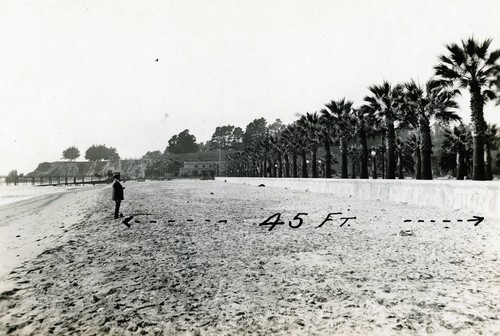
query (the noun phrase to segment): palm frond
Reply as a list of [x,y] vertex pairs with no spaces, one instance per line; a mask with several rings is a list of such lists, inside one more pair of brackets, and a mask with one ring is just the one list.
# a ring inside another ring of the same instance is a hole
[[485,40],[484,40],[482,44],[477,44],[476,42],[476,55],[481,59],[485,60],[488,50],[489,46],[490,47],[492,40],[493,39],[489,38]]
[[483,92],[483,96],[485,99],[485,101],[491,100],[495,100],[498,96],[497,97],[497,93],[492,90],[488,89],[485,89]]
[[461,76],[458,72],[451,68],[450,68],[444,64],[440,63],[442,64],[439,64],[434,67],[436,75],[443,77],[444,79],[455,80],[461,78]]
[[500,57],[500,49],[499,49],[490,53],[489,57],[486,61],[486,64],[489,65],[493,65],[497,62]]
[[466,63],[466,55],[464,51],[456,44],[452,43],[454,44],[448,45],[446,46],[448,50],[449,50],[451,54],[451,58],[454,64],[461,66],[465,63]]

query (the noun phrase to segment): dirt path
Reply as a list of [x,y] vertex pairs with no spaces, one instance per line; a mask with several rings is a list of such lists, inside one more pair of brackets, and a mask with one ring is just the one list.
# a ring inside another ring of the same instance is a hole
[[[9,278],[16,284],[14,289],[0,294],[0,333],[23,334],[66,334],[99,335],[105,333],[116,335],[131,334],[197,335],[282,334],[314,335],[351,334],[499,334],[500,270],[498,260],[499,225],[488,218],[477,226],[464,220],[480,214],[358,200],[327,195],[208,181],[170,181],[164,182],[126,183],[124,214],[140,213],[149,215],[135,215],[131,229],[111,218],[108,190],[103,190],[93,212],[61,237],[56,245],[16,270]],[[279,212],[284,225],[278,225],[272,230],[258,223]],[[297,226],[300,220],[292,220],[300,211],[304,222],[298,229],[290,228],[288,221]],[[397,236],[402,229],[413,230],[414,236]],[[330,212],[332,220],[319,227]],[[354,217],[341,226],[344,221],[341,217]]]

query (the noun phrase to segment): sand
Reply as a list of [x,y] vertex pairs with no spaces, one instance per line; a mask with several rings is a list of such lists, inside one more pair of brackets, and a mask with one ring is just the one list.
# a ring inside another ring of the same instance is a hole
[[[96,191],[102,189],[102,186],[61,187],[35,187],[27,188],[19,185],[19,191],[15,190],[11,199],[28,198],[24,201],[16,201],[0,205],[0,264],[0,291],[8,285],[5,281],[9,272],[26,260],[30,260],[50,246],[54,244],[62,234],[70,230],[71,226],[81,220],[93,208],[97,196]],[[7,189],[11,190],[17,187],[2,187],[2,193]]]
[[[335,197],[330,195],[225,183],[220,181],[166,181],[162,182],[127,182],[122,210],[125,216],[135,214],[130,228],[113,219],[109,185],[82,198],[82,218],[60,234],[43,253],[24,262],[3,280],[12,286],[0,294],[0,334],[25,335],[32,334],[125,335],[132,334],[173,335],[234,335],[245,334],[268,335],[366,335],[443,334],[474,335],[500,334],[499,306],[500,299],[499,236],[498,220],[488,217],[477,226],[465,220],[479,214],[472,211],[444,211],[436,208]],[[62,223],[69,210],[61,198],[50,203],[55,207],[49,212]],[[271,228],[258,225],[276,212],[286,224]],[[24,221],[33,220],[44,207],[34,205],[25,209]],[[291,228],[288,224],[299,212],[308,214],[299,228]],[[338,213],[322,226],[318,227],[329,213]],[[402,230],[412,230],[413,236],[397,235]],[[340,217],[353,217],[342,226]]]

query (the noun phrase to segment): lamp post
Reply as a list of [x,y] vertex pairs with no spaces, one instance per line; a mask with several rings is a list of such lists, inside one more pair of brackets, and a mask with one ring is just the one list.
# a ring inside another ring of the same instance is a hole
[[376,152],[377,151],[373,150],[371,152],[373,162],[372,167],[372,177],[373,179],[377,179],[376,164]]

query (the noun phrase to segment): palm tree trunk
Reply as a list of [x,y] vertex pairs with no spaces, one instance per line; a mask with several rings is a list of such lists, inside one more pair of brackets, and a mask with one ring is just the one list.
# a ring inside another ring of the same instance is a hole
[[479,85],[473,84],[470,89],[471,97],[470,107],[471,109],[471,116],[473,127],[473,169],[472,180],[485,180],[484,146],[484,132],[486,128],[483,113],[483,108],[484,102]]
[[288,178],[290,177],[290,165],[288,152],[284,154],[285,168],[285,177]]
[[420,144],[417,144],[417,146],[415,150],[416,161],[416,165],[415,169],[416,173],[416,179],[420,179],[422,178],[421,167],[422,166],[421,159]]
[[276,160],[273,160],[271,164],[272,164],[272,177],[276,178],[277,176],[277,165]]
[[270,177],[276,177],[277,170],[277,166],[272,158],[270,158],[269,161],[269,169]]
[[491,180],[493,179],[492,168],[492,164],[491,147],[489,142],[487,141],[485,145],[485,154],[486,158],[485,163],[485,176],[486,180]]
[[332,176],[331,161],[332,157],[330,143],[329,139],[325,139],[324,141],[325,155],[325,162],[326,178],[331,178]]
[[381,152],[382,154],[381,158],[381,162],[382,178],[385,179],[386,177],[386,172],[385,167],[386,169],[385,160],[386,147],[385,140],[385,131],[382,135],[382,139]]
[[305,151],[302,151],[301,155],[302,159],[302,176],[303,178],[307,178],[308,177],[306,153]]
[[464,150],[460,149],[457,152],[457,177],[456,175],[457,180],[463,180],[466,175],[465,174],[465,155]]
[[392,118],[388,118],[386,121],[386,126],[387,156],[387,179],[395,179],[396,168],[395,143],[396,136],[395,133],[394,124]]
[[362,126],[360,130],[359,135],[361,146],[361,158],[360,156],[361,164],[361,169],[360,178],[363,179],[368,179],[369,175],[368,170],[368,148],[366,134],[362,124],[361,126]]
[[340,141],[341,147],[341,178],[348,178],[348,145],[346,140],[342,137]]
[[372,171],[372,177],[373,179],[377,179],[377,170],[376,155],[373,156]]
[[297,158],[297,154],[294,152],[292,155],[292,170],[293,178],[297,178],[298,176]]
[[352,160],[351,165],[351,178],[356,179],[356,164],[355,160]]
[[312,177],[314,178],[318,178],[318,174],[317,161],[316,156],[317,158],[317,150],[318,149],[314,148],[311,153],[312,155]]
[[402,147],[398,152],[398,161],[399,165],[398,178],[400,179],[404,179],[404,169],[403,158]]
[[283,176],[283,166],[281,153],[279,153],[278,156],[278,176],[276,177],[282,178]]
[[420,127],[420,133],[422,137],[420,145],[420,149],[422,157],[422,174],[421,179],[428,180],[433,180],[432,171],[432,163],[431,159],[432,151],[432,144],[431,131],[429,121],[421,117],[419,121]]

